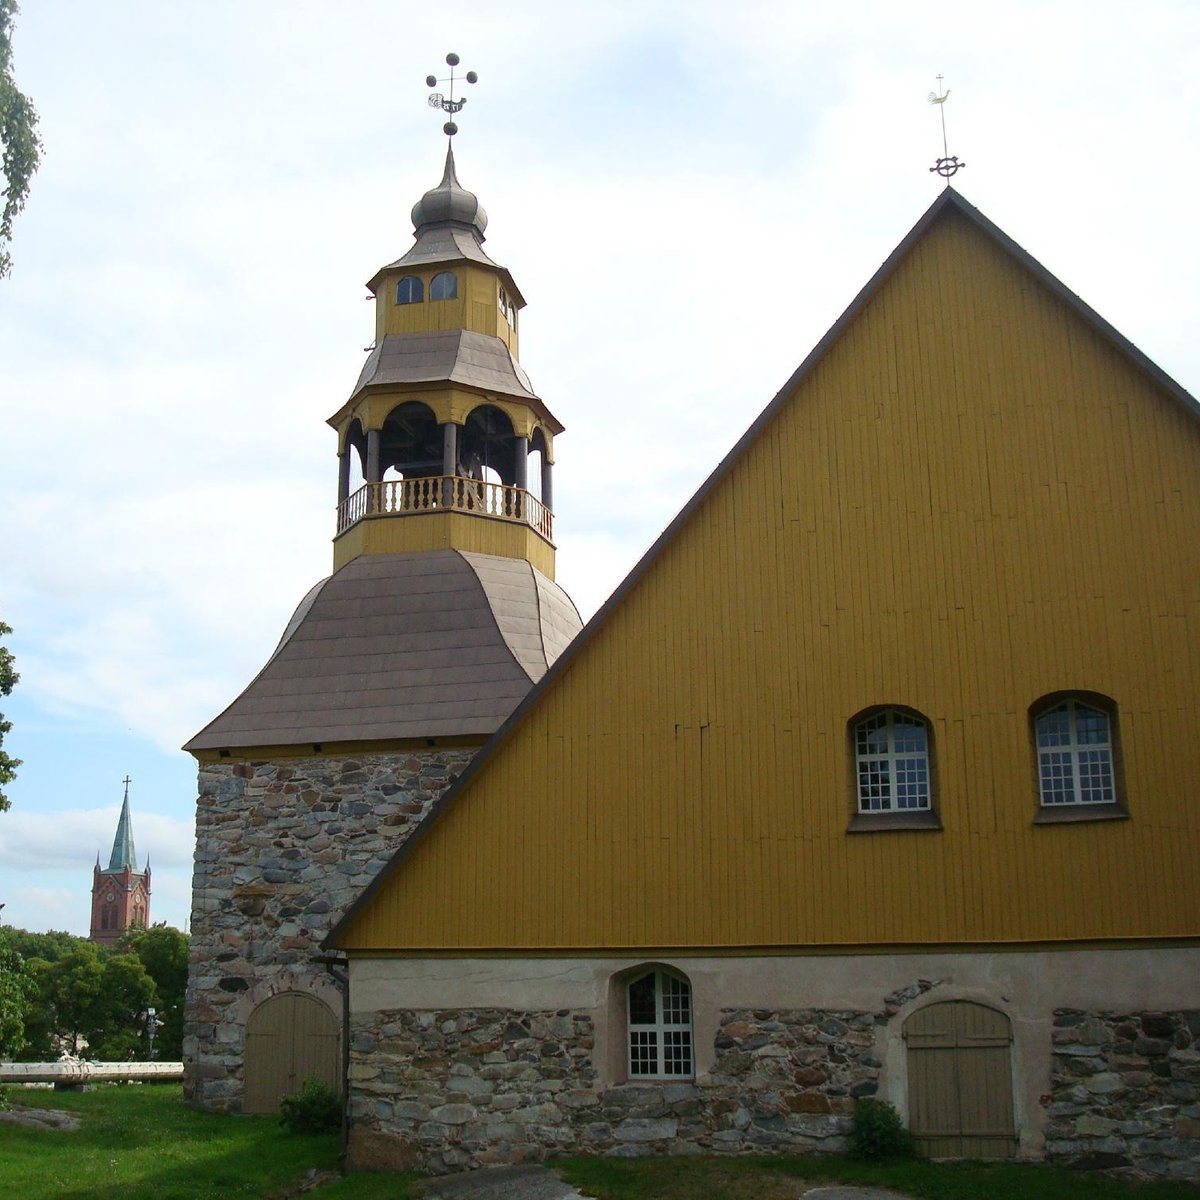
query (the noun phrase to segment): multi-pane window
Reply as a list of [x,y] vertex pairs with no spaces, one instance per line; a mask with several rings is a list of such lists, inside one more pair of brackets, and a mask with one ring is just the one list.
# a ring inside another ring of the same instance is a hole
[[687,981],[665,971],[655,970],[642,975],[627,984],[628,1076],[644,1078],[684,1077],[693,1075],[691,989]]
[[858,804],[859,812],[868,813],[927,810],[931,808],[931,778],[928,731],[926,723],[918,716],[894,709],[885,709],[866,717],[853,727]]
[[457,298],[457,278],[453,272],[440,272],[431,279],[429,292],[431,300],[442,300]]
[[1116,798],[1112,729],[1109,715],[1101,709],[1074,699],[1067,699],[1040,713],[1033,722],[1037,748],[1041,802],[1045,806],[1096,804],[1115,804]]
[[396,304],[401,305],[423,302],[423,283],[419,276],[405,276],[398,281],[396,288]]

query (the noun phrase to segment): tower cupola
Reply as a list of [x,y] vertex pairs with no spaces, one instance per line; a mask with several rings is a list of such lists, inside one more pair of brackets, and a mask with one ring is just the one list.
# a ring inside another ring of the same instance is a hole
[[553,579],[552,473],[554,437],[564,428],[537,394],[519,362],[519,313],[526,303],[509,270],[492,260],[483,247],[488,218],[476,195],[459,182],[452,144],[447,149],[442,179],[412,206],[413,244],[403,256],[379,269],[366,284],[375,304],[375,341],[349,399],[328,421],[339,433],[338,515],[333,564],[339,569],[360,555],[455,549],[522,559]]

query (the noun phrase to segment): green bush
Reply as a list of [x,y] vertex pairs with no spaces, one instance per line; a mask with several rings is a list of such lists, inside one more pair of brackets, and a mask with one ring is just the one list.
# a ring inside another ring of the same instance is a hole
[[283,1097],[280,1102],[281,1123],[291,1132],[298,1134],[316,1134],[323,1133],[339,1128],[342,1120],[342,1102],[340,1097],[321,1081],[309,1078],[303,1085],[299,1092]]
[[868,1161],[882,1161],[916,1157],[916,1146],[912,1135],[904,1126],[895,1108],[887,1102],[864,1097],[856,1102],[853,1127],[850,1137],[849,1152],[852,1157]]

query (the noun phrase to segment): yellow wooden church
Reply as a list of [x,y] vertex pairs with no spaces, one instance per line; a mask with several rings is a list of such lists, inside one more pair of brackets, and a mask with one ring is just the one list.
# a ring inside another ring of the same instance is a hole
[[[525,696],[327,935],[325,948],[346,958],[352,1162],[451,1169],[580,1150],[604,1153],[837,1149],[860,1097],[891,1101],[929,1154],[1060,1159],[1190,1180],[1200,1173],[1200,812],[1191,794],[1200,761],[1191,721],[1200,708],[1200,409],[1198,403],[961,196],[947,187],[611,598]],[[526,397],[509,432],[550,442],[559,427]],[[361,437],[346,409],[337,419],[345,444]],[[461,337],[466,315],[446,311],[450,337]],[[536,540],[536,519],[506,532]],[[498,552],[540,564],[516,546]]]

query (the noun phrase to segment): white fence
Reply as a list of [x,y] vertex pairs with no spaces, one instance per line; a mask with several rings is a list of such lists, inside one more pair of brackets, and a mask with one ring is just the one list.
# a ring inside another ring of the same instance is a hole
[[0,1083],[40,1083],[84,1084],[96,1081],[143,1080],[181,1080],[183,1076],[183,1062],[107,1062],[60,1061],[46,1063],[0,1062]]

